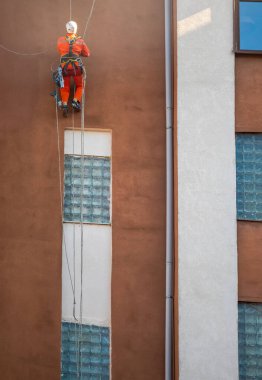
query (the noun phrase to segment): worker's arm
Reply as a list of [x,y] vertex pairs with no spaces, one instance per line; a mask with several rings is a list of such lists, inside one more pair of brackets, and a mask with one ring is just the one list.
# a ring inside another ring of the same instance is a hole
[[89,57],[90,55],[90,51],[88,47],[87,46],[83,40],[82,47],[81,56],[85,57]]
[[60,46],[61,40],[62,39],[58,38],[57,43],[57,50],[60,54]]
[[63,55],[67,53],[68,51],[68,44],[66,40],[65,41],[65,37],[59,37],[57,41],[57,51],[61,54],[59,55]]

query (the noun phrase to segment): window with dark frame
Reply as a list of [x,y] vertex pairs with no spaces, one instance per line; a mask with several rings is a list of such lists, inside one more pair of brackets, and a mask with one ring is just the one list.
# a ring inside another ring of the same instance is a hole
[[235,0],[235,44],[234,48],[235,52],[242,53],[250,53],[254,54],[258,53],[262,54],[262,0]]

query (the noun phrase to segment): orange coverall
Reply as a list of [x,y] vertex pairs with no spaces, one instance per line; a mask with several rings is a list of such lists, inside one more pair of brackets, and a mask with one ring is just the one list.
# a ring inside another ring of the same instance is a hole
[[[70,80],[72,76],[75,82],[76,90],[74,96],[74,98],[81,102],[81,100],[83,89],[83,77],[81,68],[78,62],[75,62],[75,66],[69,63],[66,70],[63,69],[67,63],[62,61],[61,66],[63,71],[64,84],[64,88],[61,88],[60,90],[62,102],[67,104],[69,98],[70,92]],[[74,56],[81,57],[79,56],[87,57],[91,55],[89,49],[82,38],[76,35],[71,33],[67,33],[66,36],[59,37],[57,43],[57,48],[62,59],[63,56],[68,57],[70,48],[69,40],[76,39],[72,46],[72,52]]]

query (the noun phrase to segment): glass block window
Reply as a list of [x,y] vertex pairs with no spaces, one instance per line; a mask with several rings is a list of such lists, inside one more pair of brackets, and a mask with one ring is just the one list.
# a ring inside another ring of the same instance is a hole
[[[81,192],[82,194],[82,202],[83,222],[87,223],[110,224],[110,197],[111,165],[110,158],[87,156],[81,158],[80,156],[66,155],[65,160],[64,185],[64,221],[69,222],[81,222]],[[82,170],[81,168],[82,162],[84,167],[83,172],[83,190],[82,187]]]
[[239,303],[239,380],[262,380],[262,304],[243,303]]
[[240,133],[236,135],[236,158],[237,180],[237,218],[240,220],[262,221],[262,134],[258,133],[256,134]]
[[75,379],[90,380],[109,380],[110,376],[110,345],[109,328],[90,325],[82,325],[66,322],[62,322],[62,329],[61,376],[61,380],[71,380]]

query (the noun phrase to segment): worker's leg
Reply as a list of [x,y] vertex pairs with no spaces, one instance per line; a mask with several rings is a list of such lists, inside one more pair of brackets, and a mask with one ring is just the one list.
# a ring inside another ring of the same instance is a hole
[[83,92],[83,74],[74,76],[74,80],[76,88],[75,94],[74,96],[74,100],[78,100],[76,101],[81,102],[81,100]]
[[70,76],[63,76],[64,82],[64,88],[62,88],[60,89],[61,99],[63,103],[63,104],[67,104],[68,102],[69,97],[70,93]]

